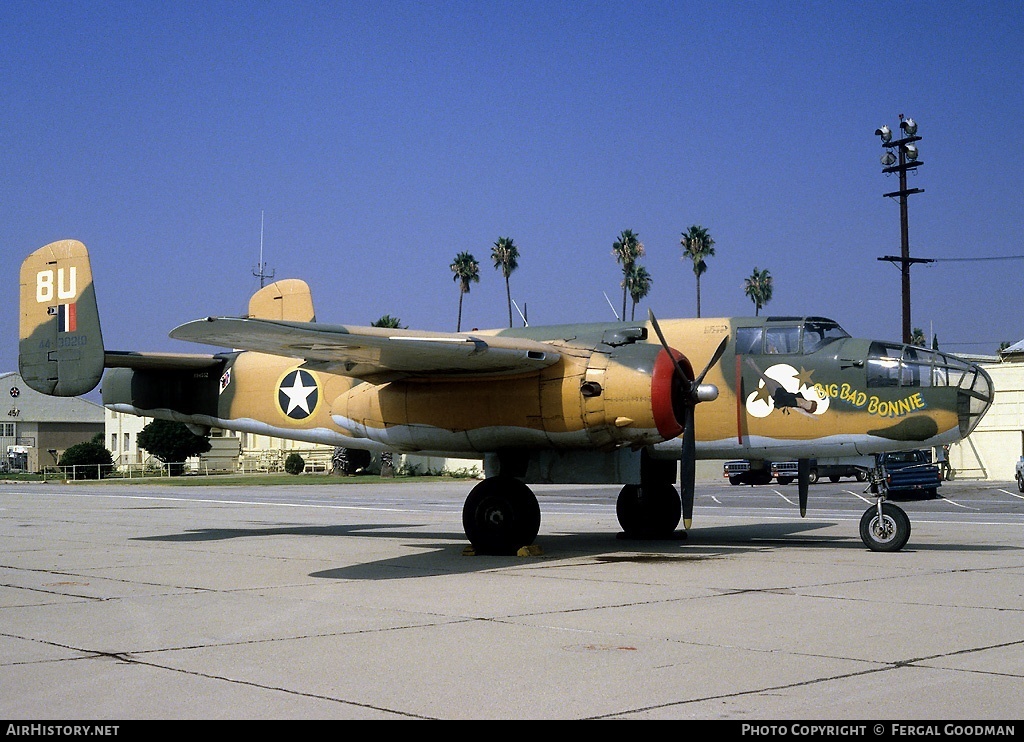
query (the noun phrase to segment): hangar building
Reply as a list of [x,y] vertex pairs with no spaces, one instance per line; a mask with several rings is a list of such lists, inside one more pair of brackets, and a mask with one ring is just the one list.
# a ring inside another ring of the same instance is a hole
[[0,461],[4,467],[36,472],[55,464],[66,449],[73,445],[91,440],[98,433],[104,433],[104,408],[99,404],[77,397],[63,398],[44,395],[29,388],[17,372],[0,373],[0,387],[4,404],[0,409]]

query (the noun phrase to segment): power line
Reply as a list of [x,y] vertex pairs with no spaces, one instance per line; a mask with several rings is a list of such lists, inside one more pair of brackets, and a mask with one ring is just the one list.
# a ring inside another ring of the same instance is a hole
[[936,258],[928,259],[928,262],[956,262],[979,261],[1021,260],[1024,259],[1024,255],[1016,255],[1014,256],[973,257],[955,258]]

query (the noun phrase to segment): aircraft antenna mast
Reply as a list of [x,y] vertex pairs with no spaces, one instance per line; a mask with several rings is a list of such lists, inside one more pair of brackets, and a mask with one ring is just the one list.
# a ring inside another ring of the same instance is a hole
[[260,253],[259,262],[252,274],[260,279],[260,288],[262,289],[265,285],[265,279],[274,277],[274,272],[272,269],[269,274],[266,271],[266,264],[263,260],[264,214],[261,209],[261,222]]

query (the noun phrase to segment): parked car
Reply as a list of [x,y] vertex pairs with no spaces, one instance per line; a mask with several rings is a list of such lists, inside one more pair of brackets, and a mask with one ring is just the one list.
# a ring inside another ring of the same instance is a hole
[[[876,465],[888,494],[903,496],[922,495],[927,498],[936,498],[943,479],[939,467],[932,463],[930,453],[922,450],[912,450],[909,451],[888,452],[876,455]],[[873,483],[873,488],[878,487],[879,483]]]
[[723,467],[723,476],[728,479],[732,485],[740,485],[744,484],[755,485],[769,484],[772,478],[771,462],[759,461],[754,464],[747,460],[726,461]]
[[1019,491],[1024,492],[1024,456],[1021,456],[1016,463],[1016,469],[1015,476]]
[[[868,470],[863,467],[845,464],[823,464],[819,465],[815,459],[811,459],[809,463],[809,483],[816,483],[820,477],[827,477],[833,482],[837,482],[843,477],[852,477],[860,481],[866,481],[868,477]],[[773,462],[771,466],[773,476],[780,485],[789,484],[797,479],[798,461],[786,461],[784,462]]]

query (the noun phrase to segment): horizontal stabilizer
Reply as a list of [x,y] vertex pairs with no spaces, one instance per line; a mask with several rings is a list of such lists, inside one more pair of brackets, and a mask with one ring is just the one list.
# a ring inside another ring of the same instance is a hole
[[106,351],[104,358],[104,367],[109,368],[126,368],[152,370],[190,370],[207,369],[221,365],[224,359],[218,356],[203,354],[183,354],[116,351]]

